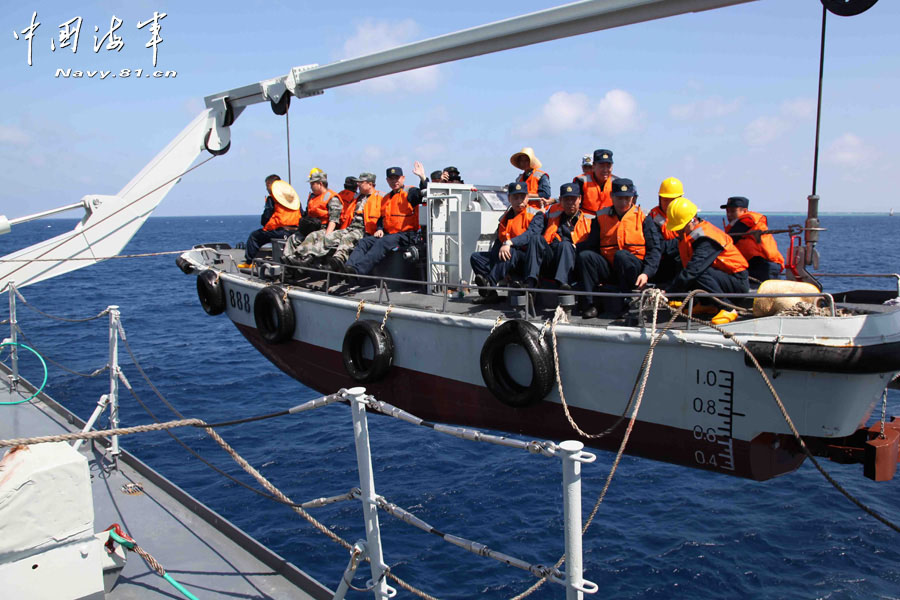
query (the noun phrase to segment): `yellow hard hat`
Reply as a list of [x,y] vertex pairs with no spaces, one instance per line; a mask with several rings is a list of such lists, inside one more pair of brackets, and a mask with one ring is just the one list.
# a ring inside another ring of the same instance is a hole
[[322,169],[315,167],[311,169],[309,173],[308,178],[312,178],[315,175],[322,173]]
[[670,198],[677,198],[683,196],[684,192],[682,182],[678,179],[674,177],[671,177],[664,179],[660,185],[659,192],[659,197]]
[[681,230],[693,219],[694,219],[699,211],[698,207],[686,197],[681,196],[672,200],[667,209],[666,230],[676,232]]

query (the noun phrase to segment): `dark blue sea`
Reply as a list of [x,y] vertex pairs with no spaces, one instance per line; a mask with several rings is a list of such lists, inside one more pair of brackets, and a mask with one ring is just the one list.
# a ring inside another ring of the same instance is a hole
[[[585,542],[585,576],[600,585],[599,598],[782,598],[875,599],[900,598],[900,536],[851,505],[808,463],[794,473],[761,483],[625,456]],[[278,411],[318,395],[279,371],[250,346],[226,317],[207,317],[197,301],[194,277],[182,275],[171,256],[110,261],[23,289],[26,299],[45,312],[70,317],[91,316],[111,304],[119,305],[129,342],[155,385],[184,414],[213,422]],[[560,465],[557,460],[450,438],[374,415],[370,420],[377,492],[439,528],[533,563],[554,564],[563,551]],[[347,553],[285,507],[258,496],[217,475],[161,433],[127,437],[123,446],[261,541],[333,589],[349,559]],[[223,437],[295,501],[340,494],[358,485],[349,408],[339,405],[304,414],[222,429]],[[526,589],[534,580],[524,572],[472,555],[381,514],[386,561],[398,575],[440,598],[508,598]],[[883,216],[824,216],[822,272],[895,272],[900,270],[900,219]],[[50,321],[21,306],[18,319],[30,341],[44,354],[73,369],[86,373],[107,363],[107,321],[73,324]],[[151,218],[124,251],[138,253],[189,249],[195,242],[242,241],[259,220],[249,217]],[[900,477],[885,484],[864,479],[861,466],[825,463],[827,469],[850,491],[894,522],[900,521]],[[49,393],[84,418],[109,386],[106,376],[86,380],[51,366]],[[359,504],[346,502],[313,511],[318,518],[349,541],[365,538]],[[53,220],[19,226],[0,240],[0,254],[69,229],[75,221]],[[200,431],[181,429],[177,435],[206,458],[243,481],[254,483]],[[614,456],[600,452],[597,462],[584,468],[584,514],[597,498]],[[120,358],[125,374],[160,419],[174,419],[143,381],[123,350]],[[151,420],[123,388],[121,411],[122,425],[144,424]],[[891,280],[828,280],[826,291],[895,285]],[[533,598],[564,598],[562,587],[547,583]],[[33,382],[42,374],[36,361],[24,358],[21,369]],[[801,221],[801,216],[772,216],[772,229]],[[888,412],[900,415],[900,395],[890,392]]]

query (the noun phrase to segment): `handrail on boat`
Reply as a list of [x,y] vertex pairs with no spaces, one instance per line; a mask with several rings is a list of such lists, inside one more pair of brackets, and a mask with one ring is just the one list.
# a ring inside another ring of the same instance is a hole
[[[463,282],[454,283],[446,282],[433,282],[374,275],[365,275],[359,274],[354,277],[375,282],[380,293],[376,302],[381,303],[382,292],[389,303],[390,297],[386,282],[415,286],[419,287],[423,286],[441,289],[443,298],[441,312],[446,312],[451,290],[492,290],[526,294],[526,315],[528,315],[528,295],[534,293],[559,293],[559,290],[535,288],[516,288],[501,286],[479,286]],[[721,298],[771,298],[810,297],[823,298],[832,317],[837,316],[835,302],[832,294],[827,292],[807,293],[761,293],[757,292],[739,293],[715,293],[700,291],[689,299],[688,311],[692,310],[694,298],[700,297]],[[326,292],[330,287],[331,275],[342,275],[326,269],[277,263],[258,258],[251,271],[259,275],[259,266],[264,265],[281,266],[282,270],[280,277],[281,283],[286,283],[285,278],[286,268],[307,272],[324,274],[326,278]],[[642,296],[642,292],[588,292],[576,290],[566,290],[565,295],[577,296],[621,298],[633,298]],[[204,252],[211,252],[230,259],[234,263],[232,255],[211,248],[195,248]],[[669,299],[686,298],[690,292],[667,293]],[[877,274],[872,277],[896,277],[900,286],[900,274]],[[866,277],[866,274],[855,274],[859,277]],[[686,325],[687,329],[691,328],[690,320]]]
[[900,274],[896,273],[875,273],[869,274],[861,273],[811,273],[815,277],[855,278],[893,278],[896,280],[898,296],[900,296]]

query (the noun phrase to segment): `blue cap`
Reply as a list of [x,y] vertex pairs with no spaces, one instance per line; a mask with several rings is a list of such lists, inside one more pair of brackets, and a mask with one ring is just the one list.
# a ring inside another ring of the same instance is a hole
[[386,175],[387,177],[398,176],[403,176],[403,173],[402,168],[398,167],[391,167],[386,170]]
[[632,180],[625,178],[615,178],[612,182],[611,196],[628,197],[632,196],[637,197],[637,193]]
[[527,184],[523,182],[515,182],[508,184],[507,189],[509,194],[528,194]]
[[593,154],[593,163],[613,163],[613,154],[611,150],[605,149],[596,149]]
[[746,197],[736,196],[734,197],[729,197],[726,204],[719,206],[723,209],[734,207],[747,208],[749,207],[749,201]]
[[580,196],[582,192],[581,187],[578,183],[572,182],[573,183],[568,183],[561,186],[559,194],[559,198],[562,199],[566,197],[575,197]]

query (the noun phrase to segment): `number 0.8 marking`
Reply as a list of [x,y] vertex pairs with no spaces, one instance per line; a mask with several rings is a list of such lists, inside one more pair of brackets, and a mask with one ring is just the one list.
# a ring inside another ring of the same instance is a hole
[[699,397],[695,397],[693,401],[693,409],[697,412],[705,412],[709,414],[714,414],[717,412],[715,400],[709,400],[705,401],[705,406],[703,399]]

